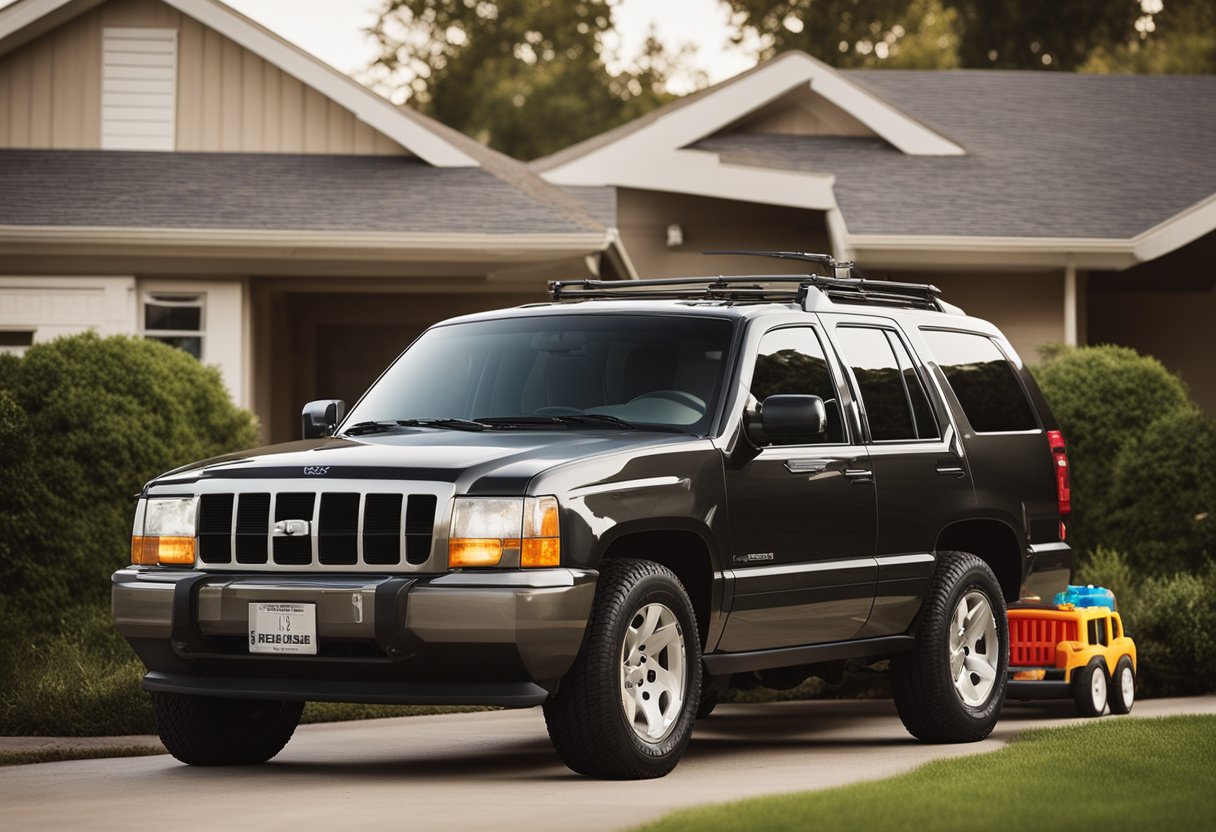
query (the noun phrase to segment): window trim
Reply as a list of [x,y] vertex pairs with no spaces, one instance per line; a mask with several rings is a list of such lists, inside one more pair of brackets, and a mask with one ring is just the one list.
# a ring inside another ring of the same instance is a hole
[[[945,430],[938,424],[939,436],[928,438],[917,437],[897,439],[874,439],[870,428],[864,400],[852,368],[841,352],[837,352],[842,371],[846,374],[853,391],[867,444],[886,446],[901,445],[945,445]],[[919,357],[909,346],[902,333],[894,325],[865,322],[840,322],[835,325],[836,330],[847,328],[876,330],[896,336],[904,346],[914,363],[919,361]],[[935,410],[933,401],[921,372],[923,364],[919,364],[914,367],[930,405],[930,411]],[[904,390],[905,400],[914,429],[917,427],[911,402],[901,374],[901,386]],[[887,341],[898,370],[899,368],[899,356]]]
[[[166,291],[145,289],[142,293],[140,309],[140,322],[139,333],[140,337],[148,340],[164,338],[197,337],[199,341],[199,362],[205,362],[207,354],[207,294],[206,290],[190,291]],[[165,305],[199,309],[199,326],[197,330],[163,329],[148,329],[146,325],[146,312],[149,305]],[[197,299],[197,303],[177,303],[178,300]]]

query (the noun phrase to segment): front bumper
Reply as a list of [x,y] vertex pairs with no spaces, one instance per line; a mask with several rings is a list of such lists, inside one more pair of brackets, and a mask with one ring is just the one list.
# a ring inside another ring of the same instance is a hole
[[[150,671],[143,684],[147,690],[233,697],[396,703],[534,705],[544,700],[577,656],[591,609],[597,573],[591,570],[559,569],[493,573],[455,573],[433,576],[269,574],[232,574],[131,567],[113,574],[112,609],[115,624]],[[247,646],[250,603],[315,603],[318,649],[316,656],[250,654]]]

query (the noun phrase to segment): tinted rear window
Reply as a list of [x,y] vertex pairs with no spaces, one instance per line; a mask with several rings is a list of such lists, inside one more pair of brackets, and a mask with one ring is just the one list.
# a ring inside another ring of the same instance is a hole
[[1034,430],[1040,427],[1017,377],[1017,371],[992,340],[982,334],[925,330],[923,334],[973,429],[978,432],[996,432]]

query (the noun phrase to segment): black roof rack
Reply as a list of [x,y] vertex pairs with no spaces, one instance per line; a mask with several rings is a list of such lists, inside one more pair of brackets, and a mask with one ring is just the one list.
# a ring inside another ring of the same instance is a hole
[[598,280],[550,281],[548,285],[551,298],[556,302],[607,299],[673,299],[723,301],[732,303],[795,302],[805,307],[810,289],[817,289],[833,302],[874,304],[946,311],[938,298],[940,290],[932,285],[857,278],[829,277],[809,273],[808,275],[713,276],[611,281]]

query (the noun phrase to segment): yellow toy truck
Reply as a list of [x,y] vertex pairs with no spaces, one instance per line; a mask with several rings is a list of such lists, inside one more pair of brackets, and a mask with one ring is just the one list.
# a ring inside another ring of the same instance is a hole
[[1135,643],[1126,634],[1112,594],[1103,588],[1070,586],[1066,592],[1056,596],[1054,604],[1014,603],[1008,610],[1010,652],[1008,697],[1015,700],[1072,698],[1080,715],[1090,717],[1102,716],[1108,704],[1112,714],[1129,714],[1134,702],[1137,660]]

